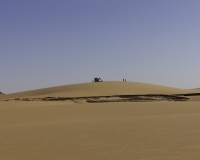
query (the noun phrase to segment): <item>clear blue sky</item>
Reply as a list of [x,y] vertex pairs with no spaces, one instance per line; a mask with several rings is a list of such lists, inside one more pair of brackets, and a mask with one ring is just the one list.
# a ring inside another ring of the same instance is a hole
[[200,88],[200,0],[0,0],[0,92],[9,93],[61,85],[78,83],[91,82],[94,77],[101,77],[104,81],[117,80],[121,80],[125,78],[129,81],[142,82],[162,85],[180,88]]

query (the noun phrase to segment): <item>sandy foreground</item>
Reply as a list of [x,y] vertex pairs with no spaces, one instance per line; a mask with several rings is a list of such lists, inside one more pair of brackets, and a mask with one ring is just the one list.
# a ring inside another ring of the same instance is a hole
[[[84,84],[80,87],[75,85],[69,90],[70,86],[58,87],[13,94],[11,95],[4,95],[0,97],[0,160],[42,160],[46,159],[67,160],[92,160],[97,159],[101,160],[142,159],[146,160],[165,159],[200,159],[200,96],[194,96],[186,101],[166,101],[126,102],[92,103],[88,103],[84,101],[77,103],[73,101],[31,101],[15,100],[12,98],[25,97],[40,97],[49,95],[54,96],[80,96],[80,91],[82,96],[101,95],[109,95],[113,93],[131,94],[135,94],[139,92],[146,93],[166,94],[185,93],[196,93],[200,90],[183,90],[158,86],[154,86],[148,85],[143,88],[143,84],[133,83],[124,84],[123,82],[114,83],[112,82],[108,83],[104,82],[100,84]],[[123,85],[127,85],[127,93]],[[130,90],[131,87],[139,89]],[[114,87],[113,91],[109,86]],[[84,90],[84,85],[88,85]],[[73,87],[78,92],[73,91]],[[99,87],[98,91],[94,91]]]

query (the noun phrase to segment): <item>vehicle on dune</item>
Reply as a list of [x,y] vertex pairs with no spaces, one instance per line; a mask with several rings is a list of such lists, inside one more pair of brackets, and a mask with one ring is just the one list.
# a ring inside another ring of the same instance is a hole
[[104,81],[100,78],[94,78],[94,82],[102,82]]

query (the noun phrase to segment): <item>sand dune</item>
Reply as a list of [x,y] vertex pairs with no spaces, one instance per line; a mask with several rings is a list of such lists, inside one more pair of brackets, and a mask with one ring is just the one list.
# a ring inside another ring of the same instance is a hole
[[79,104],[69,104],[54,102],[25,102],[0,102],[0,115],[1,119],[0,124],[0,159],[11,160],[32,160],[36,159],[40,160],[47,159],[71,159],[84,160],[103,159],[107,160],[114,159],[118,160],[125,159],[129,160],[136,159],[144,159],[148,160],[161,159],[166,159],[186,160],[190,159],[197,160],[200,158],[200,139],[198,138],[200,133],[200,112],[199,103],[191,102],[164,102],[132,103]]
[[192,96],[189,101],[179,102],[170,101],[134,102],[85,103],[75,103],[75,101],[17,101],[13,100],[9,101],[4,100],[8,99],[24,97],[29,98],[38,98],[50,96],[55,97],[73,97],[102,96],[108,96],[114,99],[120,97],[112,97],[112,95],[161,94],[167,95],[193,93],[198,93],[196,89],[190,90],[186,90],[142,83],[126,82],[105,82],[101,83],[89,83],[61,86],[29,91],[1,96],[0,101],[0,160],[41,160],[66,159],[87,160],[102,159],[107,160],[114,159],[119,160],[124,159],[128,160],[137,159],[153,160],[158,159],[166,160],[170,159],[177,160],[187,160],[189,159],[196,160],[200,159],[200,140],[199,136],[200,132],[200,96]]
[[90,96],[98,96],[115,95],[119,95],[140,94],[175,94],[192,93],[197,91],[195,90],[186,90],[168,87],[150,84],[141,83],[133,82],[101,82],[97,83],[86,83],[70,85],[60,86],[54,87],[35,90],[5,95],[5,96],[0,98],[1,99],[13,98],[28,97],[46,97],[50,96],[57,97],[69,97]]

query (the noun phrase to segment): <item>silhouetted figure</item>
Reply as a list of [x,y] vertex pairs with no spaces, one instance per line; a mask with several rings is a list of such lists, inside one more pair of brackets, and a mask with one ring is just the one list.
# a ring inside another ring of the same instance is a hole
[[126,79],[125,80],[126,82]]
[[124,83],[124,78],[123,81]]

